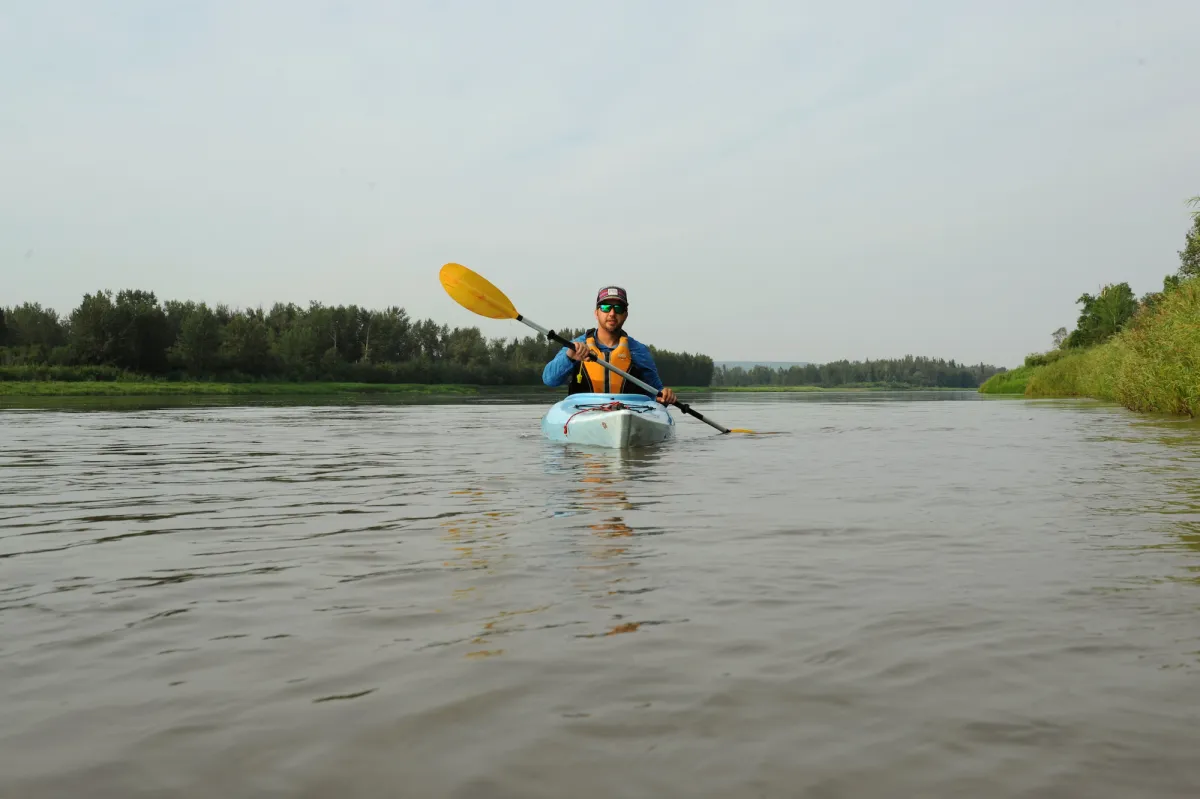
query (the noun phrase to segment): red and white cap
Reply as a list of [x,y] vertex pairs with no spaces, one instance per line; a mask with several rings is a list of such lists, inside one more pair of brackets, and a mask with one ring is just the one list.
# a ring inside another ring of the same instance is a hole
[[623,288],[615,286],[609,286],[599,290],[596,300],[596,306],[605,303],[617,303],[628,306],[627,292]]

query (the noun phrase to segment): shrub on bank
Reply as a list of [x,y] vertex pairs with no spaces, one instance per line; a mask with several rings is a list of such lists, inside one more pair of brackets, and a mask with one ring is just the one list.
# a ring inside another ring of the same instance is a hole
[[1070,350],[1057,349],[1042,353],[1033,353],[1026,356],[1024,363],[1025,367],[1032,367],[1043,366],[1056,361],[1070,354]]
[[138,381],[146,378],[115,367],[88,365],[67,366],[36,364],[0,366],[0,381],[37,381],[90,382]]

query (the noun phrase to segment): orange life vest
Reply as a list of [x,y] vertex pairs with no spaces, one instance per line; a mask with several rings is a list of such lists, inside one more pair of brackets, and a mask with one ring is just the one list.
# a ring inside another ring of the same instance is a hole
[[[592,360],[582,362],[576,372],[569,393],[623,393],[625,378],[609,370]],[[594,331],[590,331],[586,343],[598,360],[602,359],[630,374],[633,362],[626,335],[622,335],[614,349],[606,354],[597,344]]]

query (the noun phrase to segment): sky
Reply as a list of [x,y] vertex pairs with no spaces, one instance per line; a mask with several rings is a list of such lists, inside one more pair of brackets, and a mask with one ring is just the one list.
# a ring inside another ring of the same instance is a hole
[[1125,280],[1141,295],[1176,269],[1190,219],[1185,200],[1200,193],[1200,3],[1195,0],[954,2],[453,2],[195,0],[0,0],[0,306],[32,301],[67,313],[89,292],[139,287],[160,297],[248,307],[284,302],[403,306],[409,314],[506,338],[532,333],[515,321],[481,319],[455,304],[437,282],[442,263],[467,264],[505,291],[523,315],[549,328],[586,327],[597,289],[611,282],[630,292],[629,334],[650,345],[728,360],[825,361],[921,355],[1011,367],[1050,344],[1053,330],[1074,325],[1079,294]]

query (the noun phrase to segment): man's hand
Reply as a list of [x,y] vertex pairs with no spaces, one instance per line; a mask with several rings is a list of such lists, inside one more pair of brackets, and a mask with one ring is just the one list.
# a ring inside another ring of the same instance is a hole
[[676,398],[676,394],[672,389],[664,387],[656,398],[660,402],[666,405],[669,405],[675,402]]
[[580,361],[585,361],[590,351],[586,343],[587,342],[574,342],[572,347],[568,351],[568,357],[573,360]]

